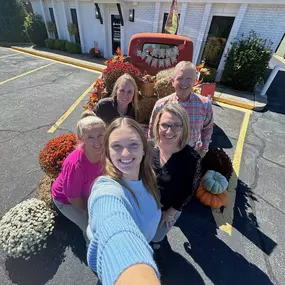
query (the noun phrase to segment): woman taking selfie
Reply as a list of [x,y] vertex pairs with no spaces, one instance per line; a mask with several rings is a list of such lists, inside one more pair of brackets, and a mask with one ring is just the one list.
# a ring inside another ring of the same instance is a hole
[[[155,243],[162,241],[165,236],[180,216],[183,208],[193,196],[199,186],[200,178],[200,157],[196,151],[191,147],[187,143],[189,136],[189,120],[186,113],[179,104],[173,103],[169,103],[159,112],[156,118],[153,129],[154,134],[153,167],[156,174],[158,186],[161,195],[162,213],[161,221],[153,241]],[[153,247],[156,249],[160,248],[158,243]]]
[[61,213],[81,228],[84,234],[86,233],[86,229],[88,224],[87,219],[87,201],[91,191],[91,187],[95,179],[102,174],[102,169],[101,160],[103,152],[103,138],[105,131],[105,127],[104,122],[91,111],[85,111],[77,124],[77,135],[79,142],[78,146],[64,161],[61,172],[52,186],[52,195],[54,203]]
[[138,105],[138,88],[136,83],[132,76],[128,74],[124,74],[119,77],[115,83],[112,93],[111,97],[102,99],[96,105],[94,109],[95,114],[99,117],[108,125],[115,119],[119,117],[124,117],[124,116],[136,119],[137,115]]
[[104,138],[103,176],[94,183],[88,203],[89,222],[87,233],[90,243],[87,256],[89,266],[96,272],[103,285],[123,285],[127,284],[138,285],[153,285],[160,284],[158,280],[158,271],[153,259],[153,253],[149,243],[154,238],[161,216],[159,194],[157,188],[155,176],[151,166],[151,154],[146,140],[138,123],[129,118],[118,118],[109,125]]

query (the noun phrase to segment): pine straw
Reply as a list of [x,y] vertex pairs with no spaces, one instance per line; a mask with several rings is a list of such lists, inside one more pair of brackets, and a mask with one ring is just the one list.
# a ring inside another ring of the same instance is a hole
[[40,181],[36,190],[36,198],[40,200],[44,201],[51,210],[55,210],[55,207],[52,199],[51,190],[51,185],[54,180],[49,177],[48,175],[44,175],[42,179]]

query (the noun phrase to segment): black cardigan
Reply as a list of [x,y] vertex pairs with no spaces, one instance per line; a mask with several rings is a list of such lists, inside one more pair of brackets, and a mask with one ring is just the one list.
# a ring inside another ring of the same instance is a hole
[[[119,117],[120,117],[120,115],[117,109],[117,100],[114,98],[106,98],[99,100],[94,109],[94,113],[104,121],[106,125],[108,125],[115,119]],[[135,119],[135,114],[134,109],[132,105],[132,103],[131,102],[128,106],[127,113],[123,116],[129,117]]]
[[200,161],[201,159],[199,155],[193,148],[188,145],[186,145],[183,149],[173,154],[162,168],[160,165],[160,150],[156,147],[153,148],[153,165],[157,180],[158,185],[161,195],[162,210],[165,211],[171,207],[179,211],[188,203],[195,193],[198,188],[200,182],[201,176]]

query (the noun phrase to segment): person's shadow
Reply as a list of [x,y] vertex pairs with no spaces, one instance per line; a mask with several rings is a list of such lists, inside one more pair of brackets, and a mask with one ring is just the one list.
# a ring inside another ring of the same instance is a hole
[[[184,245],[185,250],[191,257],[202,269],[211,281],[215,284],[256,284],[263,285],[273,284],[269,277],[255,265],[249,262],[240,254],[234,251],[225,243],[217,237],[217,227],[212,212],[211,208],[203,205],[195,198],[191,202],[186,208],[178,221],[176,225],[181,229],[188,241]],[[244,183],[239,182],[235,206],[235,217],[233,222],[233,226],[267,254],[271,253],[277,244],[260,231],[256,218],[253,213],[247,215],[247,209],[249,205],[248,199],[254,199],[254,195]]]
[[87,264],[86,257],[87,247],[84,238],[80,229],[61,214],[59,213],[56,219],[55,228],[53,233],[47,240],[47,247],[36,254],[31,256],[30,259],[26,260],[19,258],[7,258],[5,262],[6,269],[13,284],[25,285],[29,285],[33,284],[40,285],[46,284],[56,273],[59,267],[64,260],[65,256],[65,250],[70,247],[74,255],[79,258],[81,262]]
[[161,285],[187,285],[191,284],[200,285],[205,285],[203,279],[195,268],[182,256],[178,253],[173,251],[166,237],[161,244],[162,245],[160,249],[154,251],[154,259],[158,267],[159,271],[161,275]]

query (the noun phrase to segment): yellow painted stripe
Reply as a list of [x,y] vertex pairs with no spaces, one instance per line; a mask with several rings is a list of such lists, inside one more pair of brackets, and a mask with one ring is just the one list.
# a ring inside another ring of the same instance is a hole
[[65,65],[78,68],[83,70],[95,73],[100,74],[102,73],[103,69],[91,66],[90,65],[79,62],[75,62],[72,60],[66,59],[59,57],[51,55],[45,54],[44,55],[40,52],[23,49],[16,47],[11,47],[11,50],[27,55],[39,58],[45,58],[45,59]]
[[236,110],[241,112],[245,112],[249,109],[242,108],[234,105],[230,105],[225,103],[219,102],[218,105],[222,106],[222,107],[231,109]]
[[49,66],[54,64],[55,63],[50,63],[46,65],[40,67],[27,72],[23,73],[19,75],[8,79],[4,81],[0,82],[0,85],[4,84],[13,80],[17,79],[21,77],[32,73],[42,69]]
[[254,106],[248,104],[242,103],[227,99],[218,97],[214,97],[214,100],[217,102],[225,103],[231,105],[246,109],[251,110],[255,109],[254,108]]
[[[233,174],[229,182],[228,191],[231,196],[232,199],[228,199],[230,200],[228,201],[232,203],[226,207],[230,208],[234,213],[235,200],[236,194],[236,190],[239,176],[242,157],[245,139],[249,122],[250,116],[252,112],[253,111],[245,110],[244,118],[241,127],[238,140],[233,159]],[[227,233],[231,236],[232,232],[232,225],[228,223],[225,224],[227,225],[220,225],[219,229]],[[233,214],[232,212],[232,216],[233,218]]]
[[20,54],[15,53],[13,54],[2,56],[1,55],[0,59],[14,56],[18,55]]
[[92,83],[92,85],[76,100],[72,105],[58,120],[48,131],[48,133],[53,133],[65,120],[73,111],[77,106],[91,90],[93,87],[94,83]]

